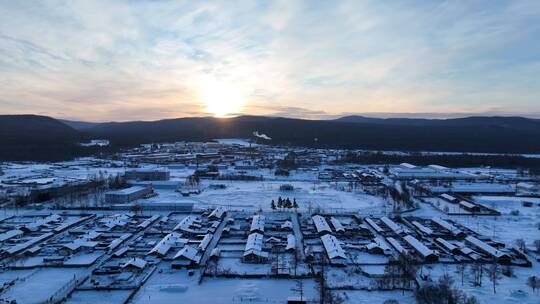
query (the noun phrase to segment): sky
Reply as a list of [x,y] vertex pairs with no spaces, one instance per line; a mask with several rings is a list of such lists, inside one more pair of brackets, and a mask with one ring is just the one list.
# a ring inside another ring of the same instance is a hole
[[471,115],[522,115],[540,118],[540,1],[501,1],[497,0],[469,1],[404,0],[388,1],[325,1],[309,0],[241,1],[73,0],[66,1],[0,0],[0,114],[37,114],[76,120],[97,121],[151,120],[191,116],[267,115],[320,119],[356,114],[376,116],[416,116],[443,117]]

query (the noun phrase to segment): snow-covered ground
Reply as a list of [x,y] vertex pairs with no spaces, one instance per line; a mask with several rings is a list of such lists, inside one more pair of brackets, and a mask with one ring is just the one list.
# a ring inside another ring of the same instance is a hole
[[[236,279],[214,278],[206,278],[199,284],[197,275],[189,276],[185,270],[173,270],[167,269],[162,272],[157,271],[139,291],[134,297],[132,302],[137,304],[154,303],[178,303],[179,299],[184,303],[188,304],[207,303],[239,303],[243,302],[254,303],[284,303],[291,291],[297,285],[296,281],[283,279]],[[312,280],[303,280],[304,297],[313,300],[317,300],[317,292],[315,288],[316,283]]]
[[157,190],[158,196],[145,200],[149,202],[179,202],[194,203],[201,208],[216,206],[224,206],[238,210],[271,210],[271,200],[277,201],[278,197],[296,199],[300,210],[313,210],[319,208],[331,211],[362,211],[366,213],[378,213],[384,210],[385,201],[381,198],[356,191],[349,192],[340,190],[333,184],[328,183],[292,182],[286,182],[294,187],[294,191],[281,191],[280,187],[284,182],[265,181],[261,182],[233,181],[203,181],[203,185],[207,183],[222,184],[226,185],[226,189],[213,190],[205,189],[201,194],[184,197],[173,190]]

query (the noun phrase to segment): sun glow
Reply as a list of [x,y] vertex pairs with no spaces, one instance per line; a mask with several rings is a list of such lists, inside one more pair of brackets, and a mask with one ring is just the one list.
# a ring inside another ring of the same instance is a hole
[[205,80],[199,88],[199,93],[201,101],[206,105],[206,112],[213,114],[216,117],[225,117],[237,114],[241,111],[245,103],[245,96],[242,91],[241,88],[233,84],[211,80]]

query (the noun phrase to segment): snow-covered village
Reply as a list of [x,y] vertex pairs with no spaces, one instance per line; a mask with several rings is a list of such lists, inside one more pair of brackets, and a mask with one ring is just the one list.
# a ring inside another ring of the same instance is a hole
[[[387,303],[540,303],[540,178],[528,170],[478,166],[448,167],[438,164],[392,163],[388,162],[358,163],[353,156],[371,152],[361,151],[271,146],[239,139],[208,142],[182,142],[167,144],[148,144],[103,157],[95,156],[60,162],[2,162],[0,169],[0,303]],[[401,152],[384,152],[397,155]]]
[[540,0],[393,0],[0,0],[0,304],[540,304]]

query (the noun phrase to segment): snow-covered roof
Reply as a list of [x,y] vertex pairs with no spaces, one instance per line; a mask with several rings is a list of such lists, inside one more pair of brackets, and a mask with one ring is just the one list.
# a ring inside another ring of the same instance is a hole
[[456,200],[457,199],[453,196],[446,193],[442,194],[441,193],[440,197],[450,202],[452,202]]
[[108,247],[109,251],[111,251],[115,249],[116,248],[127,239],[131,237],[132,235],[131,233],[127,233],[125,234],[124,234],[118,238],[117,238],[112,241],[111,242]]
[[469,202],[465,201],[460,201],[459,204],[460,205],[463,207],[464,207],[468,209],[472,209],[476,207],[477,206]]
[[67,248],[73,251],[77,250],[80,248],[92,248],[96,247],[99,243],[94,241],[88,241],[87,239],[81,238],[77,238],[79,239],[75,239],[73,242],[69,243],[63,245],[63,247]]
[[378,247],[379,247],[385,251],[389,251],[390,249],[386,243],[380,237],[376,237],[373,241],[374,243],[378,245]]
[[117,257],[121,257],[122,256],[129,250],[130,250],[130,247],[126,246],[127,247],[124,247],[120,249],[113,253],[113,256]]
[[450,223],[443,219],[434,217],[433,219],[432,217],[432,221],[436,223],[440,226],[449,231],[455,236],[462,233],[462,231]]
[[16,229],[12,229],[14,230],[10,230],[1,234],[0,235],[0,242],[2,242],[10,239],[20,235],[23,235],[24,233],[23,231]]
[[287,243],[286,250],[294,250],[296,247],[296,239],[294,235],[292,234],[288,234],[287,237]]
[[372,227],[375,231],[379,233],[383,232],[383,229],[370,218],[365,217],[367,218],[365,218],[366,223]]
[[197,256],[198,250],[190,246],[186,245],[175,255],[173,259],[184,258],[193,262],[198,263],[200,258]]
[[292,222],[290,221],[286,221],[281,225],[281,229],[285,230],[286,229],[291,229],[292,231],[293,227]]
[[263,251],[262,249],[263,245],[263,235],[259,233],[253,233],[248,236],[248,241],[247,239],[246,245],[243,256],[251,255],[251,254],[266,258],[268,257],[268,253]]
[[95,231],[91,231],[89,232],[85,235],[83,237],[89,240],[94,240],[102,235],[102,233]]
[[266,239],[266,242],[269,243],[281,243],[282,240],[280,238],[272,236],[272,237]]
[[145,260],[138,258],[131,258],[120,267],[125,268],[129,266],[135,267],[139,269],[143,269],[146,267],[147,263]]
[[433,230],[431,228],[427,227],[416,221],[412,221],[412,224],[423,233],[427,235],[431,235],[433,234]]
[[13,254],[33,246],[37,243],[38,243],[54,235],[54,234],[50,232],[33,238],[23,243],[18,244],[6,250],[7,254]]
[[412,169],[416,168],[416,166],[408,163],[401,163],[400,166],[401,166],[408,169]]
[[213,235],[211,234],[206,234],[201,241],[198,247],[198,249],[204,252],[210,243],[212,239]]
[[35,222],[27,224],[23,227],[20,229],[25,229],[29,231],[38,231],[40,227],[54,222],[58,222],[62,220],[61,216],[57,214],[53,214],[41,219],[40,219]]
[[128,216],[124,214],[120,214],[122,215],[115,215],[107,217],[104,218],[100,220],[100,223],[111,229],[117,226],[122,227],[126,225],[127,225],[128,221],[130,220]]
[[448,170],[449,168],[439,165],[431,164],[433,165],[429,165],[428,167],[436,170]]
[[261,215],[254,215],[252,219],[250,230],[250,232],[257,231],[264,232],[265,218],[265,216]]
[[434,240],[446,249],[451,252],[453,252],[458,249],[458,247],[439,237]]
[[472,236],[469,236],[464,239],[468,242],[473,245],[482,251],[494,257],[499,258],[505,255],[504,253],[500,251],[488,244]]
[[259,233],[253,233],[248,236],[248,237],[245,248],[245,251],[252,250],[256,250],[261,251],[263,246],[263,235]]
[[146,187],[142,186],[133,186],[128,188],[117,190],[108,191],[104,194],[107,195],[117,195],[126,196],[140,192],[146,190]]
[[424,258],[436,256],[436,252],[430,249],[418,240],[409,234],[402,238],[412,247]]
[[221,254],[221,249],[218,247],[214,248],[211,252],[210,257],[215,257],[219,258]]
[[328,234],[321,236],[321,239],[328,256],[331,260],[336,259],[345,259],[347,258],[345,252],[341,246],[340,242],[339,241],[335,236]]
[[324,218],[325,217],[323,217],[319,215],[316,215],[312,216],[312,219],[316,228],[317,232],[320,233],[326,232],[331,233],[332,231],[330,227]]
[[138,228],[140,228],[144,229],[151,225],[154,222],[160,218],[160,216],[158,215],[153,215],[152,217],[144,221],[138,225]]
[[223,206],[219,206],[210,213],[209,218],[222,218],[226,211],[224,207]]
[[339,220],[332,216],[330,220],[334,228],[337,232],[341,232],[345,231],[344,227],[343,226]]
[[183,239],[181,238],[181,234],[174,232],[168,234],[163,238],[147,253],[148,255],[156,253],[162,256],[165,256],[173,245],[177,244],[178,243],[185,244],[189,241],[187,239]]
[[399,234],[403,232],[403,229],[397,224],[387,217],[385,216],[381,218],[381,221],[393,231],[394,233]]
[[407,254],[408,252],[397,240],[391,237],[387,237],[386,240],[390,243],[393,248],[401,254]]
[[184,218],[175,226],[173,230],[175,231],[180,230],[189,230],[190,226],[195,222],[196,218],[195,216],[189,215],[188,216]]

